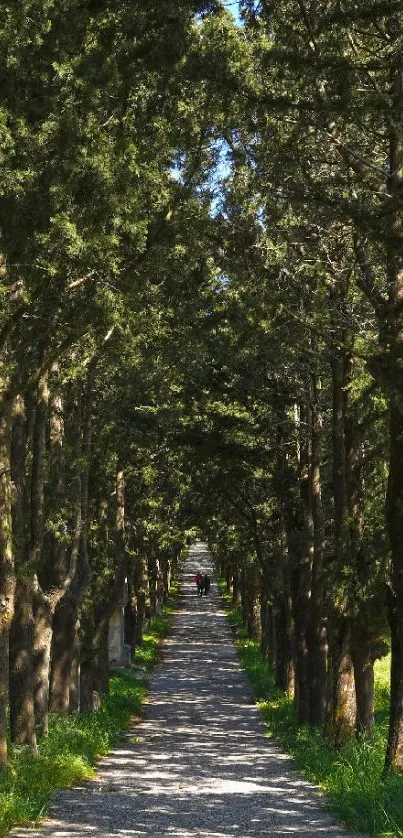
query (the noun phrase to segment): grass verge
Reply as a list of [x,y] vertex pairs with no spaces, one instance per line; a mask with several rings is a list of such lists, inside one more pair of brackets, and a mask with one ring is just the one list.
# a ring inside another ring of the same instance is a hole
[[386,745],[389,698],[388,680],[389,676],[389,659],[377,662],[375,671],[376,681],[376,718],[374,735],[371,741],[353,741],[336,751],[325,744],[320,731],[297,723],[292,701],[275,687],[273,676],[268,670],[267,663],[260,653],[259,644],[248,639],[239,611],[233,604],[223,584],[221,590],[227,607],[229,619],[236,633],[239,658],[254,691],[267,726],[268,736],[274,736],[293,757],[296,765],[300,771],[326,794],[329,808],[336,816],[339,821],[355,831],[379,838],[403,838],[403,775],[391,774],[385,779],[382,774]]
[[104,697],[101,710],[92,714],[74,713],[66,719],[56,715],[51,717],[48,738],[39,742],[39,757],[33,758],[25,748],[10,747],[10,768],[0,773],[0,836],[5,836],[14,825],[32,826],[44,816],[51,793],[56,789],[65,788],[89,779],[95,775],[94,767],[98,758],[108,753],[123,731],[128,728],[132,717],[141,713],[142,703],[146,696],[146,680],[158,659],[161,640],[168,631],[179,585],[176,581],[172,587],[169,601],[164,605],[164,614],[153,617],[141,648],[136,650],[135,661],[144,671],[144,676],[127,670],[110,678],[110,694]]

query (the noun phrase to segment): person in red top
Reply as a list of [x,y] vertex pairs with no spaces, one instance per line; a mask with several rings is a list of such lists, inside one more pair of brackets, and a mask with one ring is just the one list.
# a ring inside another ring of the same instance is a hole
[[199,570],[196,576],[195,577],[195,581],[197,588],[198,595],[202,596],[203,590],[203,583],[204,579],[203,575],[200,570]]

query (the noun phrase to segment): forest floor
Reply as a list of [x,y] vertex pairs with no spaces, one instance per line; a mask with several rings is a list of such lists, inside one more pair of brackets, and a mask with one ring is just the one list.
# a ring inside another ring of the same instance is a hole
[[293,769],[291,760],[266,736],[264,722],[239,663],[230,628],[214,578],[209,597],[195,596],[194,576],[198,568],[211,573],[210,560],[206,547],[199,543],[192,547],[184,569],[184,582],[170,632],[163,645],[161,659],[151,676],[145,717],[101,763],[96,778],[76,788],[57,792],[53,798],[50,818],[37,830],[16,828],[9,834],[16,838],[62,838],[94,835],[104,838],[120,835],[183,838],[257,838],[272,835],[332,836],[339,838],[353,835],[334,823],[318,791]]

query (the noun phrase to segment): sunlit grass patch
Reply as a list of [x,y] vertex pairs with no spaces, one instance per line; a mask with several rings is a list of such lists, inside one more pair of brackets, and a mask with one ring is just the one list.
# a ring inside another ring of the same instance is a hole
[[160,636],[149,633],[143,635],[143,643],[140,649],[136,649],[135,660],[136,664],[143,666],[146,671],[150,669],[155,664],[158,659],[160,644]]
[[171,623],[172,614],[175,608],[174,602],[170,601],[164,607],[164,613],[160,615],[156,615],[151,618],[150,625],[148,632],[143,635],[143,642],[141,648],[136,648],[135,655],[135,663],[144,668],[146,673],[153,668],[159,658],[161,642],[169,630]]
[[388,724],[390,697],[390,654],[380,660],[376,661],[374,669],[375,673],[375,707],[376,721],[378,726],[382,725],[386,728]]

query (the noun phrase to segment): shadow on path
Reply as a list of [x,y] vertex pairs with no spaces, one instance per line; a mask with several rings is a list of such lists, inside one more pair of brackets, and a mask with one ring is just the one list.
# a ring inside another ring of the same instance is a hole
[[182,590],[171,633],[164,643],[162,659],[152,675],[147,717],[102,764],[97,779],[80,788],[59,792],[53,799],[51,821],[46,821],[42,830],[13,830],[12,835],[22,838],[62,838],[94,835],[104,838],[120,835],[189,838],[255,838],[274,835],[332,836],[338,838],[352,834],[334,824],[317,792],[292,769],[290,760],[264,734],[264,723],[238,662],[230,630],[214,580],[208,597],[197,597],[193,579],[198,568],[211,573],[209,554],[205,545],[197,542],[191,549],[186,563]]

